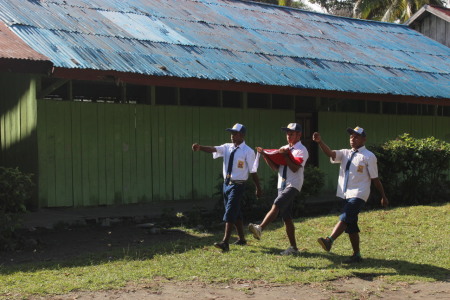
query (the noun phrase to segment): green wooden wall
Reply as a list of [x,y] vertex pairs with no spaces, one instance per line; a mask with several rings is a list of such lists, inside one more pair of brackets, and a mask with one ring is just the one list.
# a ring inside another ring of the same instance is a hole
[[[10,167],[18,167],[21,171],[34,174],[36,180],[37,172],[37,154],[36,119],[37,115],[36,98],[36,87],[37,77],[30,75],[11,73],[0,73],[0,165]],[[34,206],[38,203],[27,203]]]
[[[432,136],[445,141],[450,142],[450,117],[389,115],[369,114],[334,112],[319,112],[318,118],[319,120],[319,131],[323,139],[331,149],[338,149],[349,148],[349,136],[346,131],[346,127],[354,127],[359,126],[364,128],[367,133],[367,140],[366,145],[377,144],[383,143],[404,133],[408,133],[417,138],[422,138]],[[326,182],[324,190],[327,192],[334,192],[337,184],[339,165],[331,164],[326,156],[320,152],[319,155],[319,166],[326,174]]]
[[[237,122],[243,123],[248,129],[246,141],[249,146],[278,147],[286,143],[285,137],[279,128],[294,120],[294,112],[286,110],[270,110],[217,108],[176,106],[156,106],[129,104],[93,103],[45,100],[38,100],[38,144],[40,181],[39,182],[39,199],[41,207],[84,206],[141,203],[145,202],[211,198],[216,191],[215,186],[222,180],[218,178],[222,173],[222,159],[213,160],[212,155],[202,152],[192,153],[191,145],[195,142],[205,145],[218,145],[230,141],[230,134],[224,130]],[[266,181],[272,171],[261,161],[259,175]]]

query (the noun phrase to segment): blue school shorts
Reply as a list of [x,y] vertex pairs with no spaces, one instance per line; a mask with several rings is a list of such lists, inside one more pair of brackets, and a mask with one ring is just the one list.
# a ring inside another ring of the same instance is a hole
[[365,201],[359,198],[351,198],[347,199],[344,199],[344,203],[343,212],[340,216],[340,220],[348,225],[345,231],[347,234],[356,233],[360,232],[358,225],[358,215],[361,210],[365,204]]
[[245,184],[233,184],[229,185],[223,184],[223,192],[225,212],[224,214],[223,221],[227,222],[234,223],[238,220],[243,219],[241,208],[241,197],[243,196],[245,189]]

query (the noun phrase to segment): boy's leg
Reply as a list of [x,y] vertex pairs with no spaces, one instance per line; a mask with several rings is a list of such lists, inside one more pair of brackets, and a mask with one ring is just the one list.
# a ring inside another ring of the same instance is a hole
[[278,215],[279,211],[278,207],[276,205],[272,205],[272,206],[271,210],[267,213],[263,221],[260,225],[263,229],[269,224],[273,221],[275,220]]
[[245,236],[243,226],[243,221],[242,219],[238,219],[235,224],[235,227],[240,241],[245,241]]
[[349,237],[352,247],[353,251],[353,255],[361,253],[360,252],[360,240],[359,233],[357,232],[355,233],[351,233],[350,232]]
[[286,233],[288,237],[290,244],[295,250],[298,250],[296,242],[295,233],[295,227],[293,222],[292,219],[288,218],[289,219],[284,219],[284,223],[286,228]]
[[339,221],[335,226],[333,230],[331,235],[330,236],[333,240],[333,241],[337,239],[345,230],[347,228],[347,224],[342,221]]
[[223,242],[229,243],[230,235],[231,237],[231,232],[233,228],[234,224],[230,222],[226,222],[225,225],[225,230],[223,240]]

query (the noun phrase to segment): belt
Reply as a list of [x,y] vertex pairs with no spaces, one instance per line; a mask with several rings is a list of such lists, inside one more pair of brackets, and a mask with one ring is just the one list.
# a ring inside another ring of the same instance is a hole
[[227,185],[238,184],[236,185],[241,185],[245,183],[247,181],[245,180],[230,180],[229,184]]

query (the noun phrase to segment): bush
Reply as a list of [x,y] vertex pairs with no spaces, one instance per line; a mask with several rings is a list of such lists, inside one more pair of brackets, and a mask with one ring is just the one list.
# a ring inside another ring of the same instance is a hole
[[16,230],[20,227],[22,219],[21,218],[23,214],[26,210],[25,203],[31,196],[33,184],[31,178],[32,174],[25,174],[19,171],[18,168],[8,168],[0,167],[0,250],[10,250],[16,248]]
[[[450,183],[448,179],[450,166],[450,144],[432,137],[421,139],[412,138],[409,134],[403,134],[395,140],[389,141],[384,144],[370,148],[378,159],[379,176],[382,182],[386,195],[393,206],[405,205],[428,204],[434,202],[444,202],[450,200]],[[380,196],[374,187],[370,201],[375,204],[379,204]]]
[[[269,177],[268,183],[263,191],[263,196],[261,199],[257,199],[255,193],[255,187],[253,181],[249,178],[245,184],[246,185],[246,189],[241,201],[241,207],[245,220],[258,220],[262,219],[272,206],[273,202],[277,196],[277,187],[278,175],[275,173]],[[293,216],[297,217],[305,213],[305,202],[308,197],[318,195],[324,184],[324,180],[325,174],[319,168],[307,165],[304,171],[304,181],[301,192],[298,195],[294,200]],[[220,198],[216,207],[218,213],[223,215],[224,210],[222,192],[223,184],[222,180],[217,186],[217,191],[216,195],[220,195]]]

